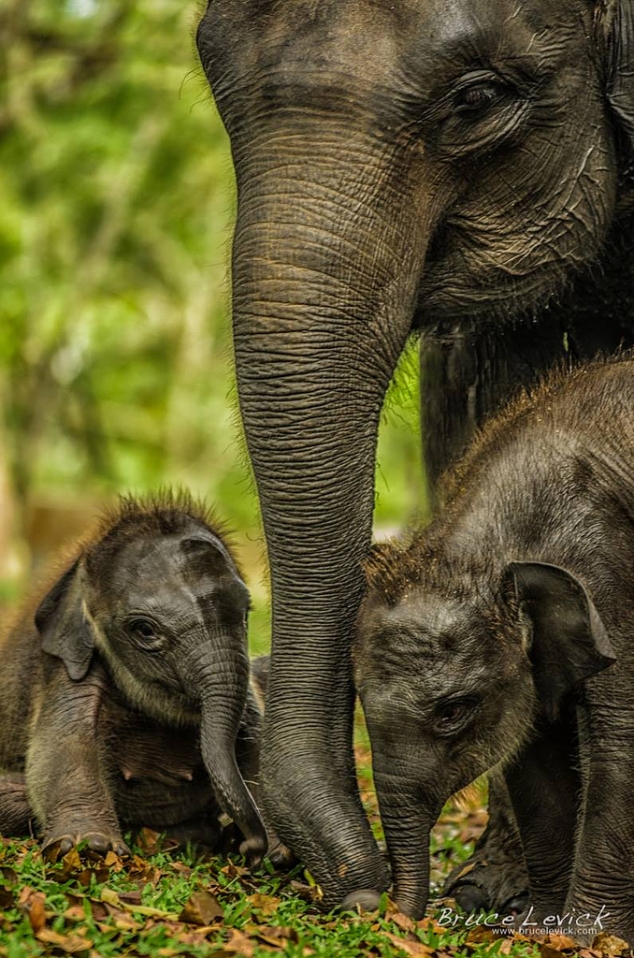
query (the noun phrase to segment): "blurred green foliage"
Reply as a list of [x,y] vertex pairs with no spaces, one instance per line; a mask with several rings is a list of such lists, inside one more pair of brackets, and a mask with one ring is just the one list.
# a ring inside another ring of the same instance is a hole
[[[197,60],[193,38],[198,9],[176,0],[2,0],[0,11],[0,489],[4,498],[5,550],[8,524],[19,547],[27,539],[29,509],[38,501],[97,503],[122,491],[142,491],[166,484],[182,484],[209,498],[245,541],[251,585],[260,596],[260,647],[265,630],[257,503],[240,434],[231,361],[227,268],[234,202],[234,188],[228,143]],[[424,506],[419,462],[416,363],[409,355],[389,401],[381,436],[377,489],[377,523],[395,529]]]

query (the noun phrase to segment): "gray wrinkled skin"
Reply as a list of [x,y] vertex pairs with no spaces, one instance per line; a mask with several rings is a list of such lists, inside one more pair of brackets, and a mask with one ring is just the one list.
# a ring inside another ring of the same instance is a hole
[[200,57],[231,141],[239,194],[232,264],[234,342],[241,414],[260,497],[271,570],[274,626],[270,695],[263,737],[263,801],[280,835],[306,863],[324,891],[325,908],[364,890],[388,887],[388,875],[356,794],[351,744],[353,693],[348,652],[363,588],[361,564],[370,549],[377,431],[383,398],[401,352],[411,332],[421,332],[426,462],[432,481],[463,448],[475,426],[513,392],[566,352],[569,363],[634,340],[632,229],[634,102],[633,12],[628,0],[210,0],[197,34]]
[[24,833],[33,815],[42,833],[44,848],[64,851],[84,840],[94,851],[125,853],[121,825],[144,825],[169,832],[177,838],[216,847],[224,840],[218,818],[229,814],[244,838],[244,851],[256,859],[266,851],[266,834],[249,788],[256,792],[259,766],[260,711],[250,684],[245,629],[249,596],[222,533],[188,497],[167,497],[147,502],[123,500],[120,509],[105,518],[93,538],[79,546],[45,596],[36,595],[0,644],[0,834]]
[[630,808],[634,777],[634,602],[632,586],[634,579],[634,359],[625,357],[552,379],[490,424],[458,467],[448,473],[444,504],[437,518],[406,545],[381,545],[368,564],[369,587],[360,612],[354,657],[356,681],[371,736],[376,786],[392,865],[396,899],[404,910],[419,918],[428,899],[428,835],[446,798],[491,768],[504,772],[527,864],[532,917],[608,912],[602,927],[634,942],[634,825]]

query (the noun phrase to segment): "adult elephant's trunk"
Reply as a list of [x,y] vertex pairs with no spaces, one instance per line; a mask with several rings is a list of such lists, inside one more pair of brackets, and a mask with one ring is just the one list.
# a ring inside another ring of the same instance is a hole
[[352,630],[362,591],[361,561],[370,547],[378,423],[385,392],[409,332],[419,274],[427,239],[421,233],[421,211],[402,195],[382,146],[368,134],[355,140],[333,132],[325,119],[313,132],[308,118],[291,134],[276,115],[277,129],[249,144],[248,160],[235,151],[239,201],[233,260],[234,337],[241,413],[260,498],[271,569],[274,632],[271,675],[264,729],[263,776],[265,808],[280,836],[308,866],[325,893],[325,905],[334,905],[360,888],[386,888],[387,874],[362,811],[355,782],[351,745],[353,693],[349,653]]
[[231,817],[245,837],[247,855],[253,860],[259,860],[267,850],[266,832],[255,803],[243,779],[236,760],[236,740],[246,701],[248,678],[248,660],[245,651],[238,646],[234,636],[226,635],[220,631],[205,642],[206,653],[196,655],[195,668],[187,669],[188,687],[199,701],[201,710],[201,754],[218,803],[224,812]]

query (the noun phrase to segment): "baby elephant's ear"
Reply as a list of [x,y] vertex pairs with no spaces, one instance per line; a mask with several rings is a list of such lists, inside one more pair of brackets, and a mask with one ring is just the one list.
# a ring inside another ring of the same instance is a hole
[[83,609],[83,593],[78,559],[71,567],[55,584],[40,603],[35,615],[35,625],[42,639],[42,647],[44,651],[63,660],[70,678],[76,681],[83,679],[88,671],[94,647],[94,637],[90,626],[86,620]]
[[533,632],[529,653],[533,665],[535,686],[547,716],[551,720],[556,719],[562,697],[576,685],[616,661],[615,654],[597,610],[582,584],[572,575],[561,567],[535,562],[513,562],[507,568],[514,582],[516,595],[522,609],[532,622]]

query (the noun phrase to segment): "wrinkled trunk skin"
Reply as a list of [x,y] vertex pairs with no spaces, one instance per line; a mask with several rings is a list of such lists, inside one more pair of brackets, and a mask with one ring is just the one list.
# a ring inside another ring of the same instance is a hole
[[393,897],[401,911],[417,921],[424,916],[429,894],[430,862],[429,846],[431,830],[440,815],[445,794],[434,790],[434,785],[439,784],[440,774],[438,768],[425,768],[425,764],[413,759],[407,765],[397,760],[398,748],[391,748],[383,752],[373,747],[373,769],[382,823],[389,852],[393,885]]
[[422,213],[403,197],[392,159],[368,135],[355,139],[319,122],[312,131],[309,117],[300,132],[270,131],[261,153],[251,140],[246,160],[235,151],[239,204],[233,256],[234,338],[241,414],[259,492],[271,570],[273,611],[273,647],[262,756],[265,810],[281,839],[304,861],[324,891],[324,907],[334,906],[359,889],[385,889],[388,877],[358,798],[351,747],[353,694],[349,645],[364,583],[360,563],[370,547],[378,423],[385,392],[409,332],[419,272],[427,240],[421,229]]
[[237,648],[233,637],[213,636],[211,642],[207,640],[205,653],[193,651],[187,658],[188,664],[182,674],[188,688],[192,687],[201,707],[201,754],[218,803],[224,812],[232,818],[245,837],[245,854],[253,861],[261,860],[267,849],[266,832],[257,808],[238,767],[236,757],[236,740],[247,696],[248,674],[248,662],[246,652]]

